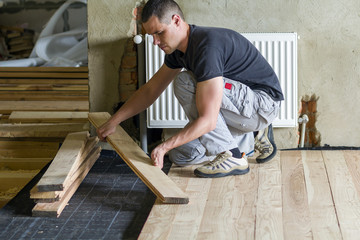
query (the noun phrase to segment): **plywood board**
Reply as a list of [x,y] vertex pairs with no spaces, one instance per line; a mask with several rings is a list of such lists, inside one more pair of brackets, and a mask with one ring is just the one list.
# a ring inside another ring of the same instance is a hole
[[[153,165],[151,160],[148,156],[133,140],[120,126],[117,126],[115,133],[107,137],[107,140],[110,144],[122,158],[139,177],[153,192],[162,201],[168,203],[180,203],[184,204],[188,203],[189,199],[179,187],[159,168]],[[97,128],[106,122],[110,118],[110,114],[105,112],[100,113],[89,113],[89,121]]]

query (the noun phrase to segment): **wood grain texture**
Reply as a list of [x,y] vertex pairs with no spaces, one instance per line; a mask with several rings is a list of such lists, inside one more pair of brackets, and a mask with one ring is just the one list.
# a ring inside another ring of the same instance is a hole
[[[324,239],[328,240],[347,239],[359,239],[360,225],[359,195],[360,183],[360,156],[359,151],[280,151],[273,160],[263,164],[250,163],[251,169],[250,174],[242,176],[233,176],[220,179],[212,179],[210,185],[199,178],[194,177],[192,172],[195,167],[177,168],[172,166],[169,175],[190,197],[190,203],[192,211],[187,211],[183,205],[174,206],[157,202],[153,207],[141,233],[139,239],[251,239]],[[200,226],[196,223],[202,218]],[[191,185],[198,187],[192,189]],[[202,215],[200,209],[204,209]]]
[[[147,155],[132,139],[120,126],[117,126],[115,133],[107,137],[107,140],[114,149],[139,177],[153,192],[160,200],[166,203],[177,203],[186,204],[189,202],[189,198],[184,193],[161,169],[153,165],[151,160]],[[110,113],[89,113],[89,121],[97,128],[106,122],[110,117]]]
[[47,170],[38,183],[37,187],[39,191],[54,191],[63,190],[66,182],[77,169],[81,163],[80,159],[85,147],[87,141],[90,133],[86,132],[81,132],[73,133],[69,134],[65,139],[61,147]]
[[89,111],[89,102],[87,101],[75,101],[77,102],[71,101],[1,101],[0,109],[0,113],[5,114],[9,114],[13,111]]
[[0,124],[0,137],[9,138],[44,138],[51,137],[60,138],[64,138],[70,133],[84,131],[89,131],[89,124],[85,123],[60,123],[56,124],[52,123],[30,124]]
[[73,123],[81,123],[88,122],[88,112],[42,112],[38,111],[36,112],[28,111],[24,112],[20,111],[13,111],[10,115],[9,120],[10,122],[15,123],[62,123],[66,122]]
[[66,206],[69,201],[80,185],[83,180],[86,176],[93,165],[100,155],[100,153],[96,153],[98,154],[92,154],[87,157],[84,161],[89,162],[89,166],[83,170],[81,174],[79,176],[70,186],[64,193],[61,199],[58,201],[51,203],[37,203],[33,209],[32,211],[32,215],[36,217],[59,217],[61,213]]

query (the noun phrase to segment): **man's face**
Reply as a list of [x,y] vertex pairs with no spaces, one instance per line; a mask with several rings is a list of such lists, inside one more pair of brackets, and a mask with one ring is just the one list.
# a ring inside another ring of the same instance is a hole
[[162,23],[161,23],[157,17],[153,16],[146,22],[142,24],[144,28],[147,33],[153,36],[153,43],[154,45],[158,45],[166,54],[170,54],[176,50],[178,46],[178,40],[176,36],[177,25],[173,19],[171,20],[170,24]]

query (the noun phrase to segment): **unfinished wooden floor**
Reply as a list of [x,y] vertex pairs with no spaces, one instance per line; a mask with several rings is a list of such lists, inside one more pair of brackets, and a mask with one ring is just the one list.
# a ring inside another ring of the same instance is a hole
[[360,151],[282,151],[270,162],[263,164],[256,164],[254,159],[249,159],[251,169],[250,173],[242,176],[230,177],[215,179],[206,179],[196,178],[193,174],[193,167],[180,168],[176,167],[171,168],[169,175],[190,198],[190,203],[186,205],[179,205],[163,204],[157,199],[138,239],[217,239],[292,239],[360,239]]

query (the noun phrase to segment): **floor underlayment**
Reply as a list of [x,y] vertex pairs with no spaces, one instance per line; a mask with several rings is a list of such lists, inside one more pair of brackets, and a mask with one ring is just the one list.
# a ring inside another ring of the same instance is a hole
[[[35,217],[31,217],[31,211],[35,204],[29,197],[29,190],[37,183],[44,171],[34,178],[16,197],[0,210],[0,239],[5,239],[9,240],[16,239],[90,239],[137,239],[151,209],[155,201],[155,196],[146,186],[131,170],[114,151],[103,150],[102,154],[88,174],[62,213],[59,218]],[[171,165],[167,162],[163,171],[168,171]]]

